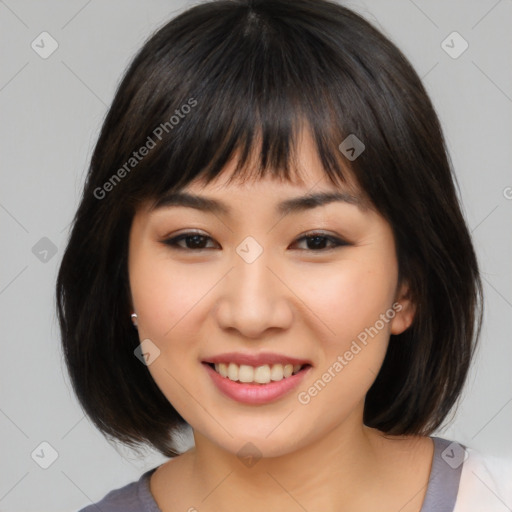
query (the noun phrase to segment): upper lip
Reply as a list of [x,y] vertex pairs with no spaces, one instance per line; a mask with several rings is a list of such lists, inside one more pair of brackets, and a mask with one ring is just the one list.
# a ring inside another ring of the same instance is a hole
[[234,363],[238,365],[247,365],[256,367],[265,365],[282,364],[305,365],[307,364],[312,365],[309,360],[292,357],[282,354],[264,352],[256,354],[247,354],[236,352],[232,352],[230,353],[225,353],[205,358],[202,362],[209,363]]

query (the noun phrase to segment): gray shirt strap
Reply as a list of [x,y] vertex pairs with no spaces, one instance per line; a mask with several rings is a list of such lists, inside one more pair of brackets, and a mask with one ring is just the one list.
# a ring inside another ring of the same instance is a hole
[[442,438],[431,436],[434,443],[434,455],[427,489],[421,512],[453,512],[456,502],[465,454],[465,446]]

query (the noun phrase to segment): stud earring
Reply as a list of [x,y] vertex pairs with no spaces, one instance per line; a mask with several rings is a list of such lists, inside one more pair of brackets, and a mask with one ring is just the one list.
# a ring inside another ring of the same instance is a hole
[[131,316],[133,325],[136,327],[138,326],[137,319],[138,318],[136,313],[132,313]]

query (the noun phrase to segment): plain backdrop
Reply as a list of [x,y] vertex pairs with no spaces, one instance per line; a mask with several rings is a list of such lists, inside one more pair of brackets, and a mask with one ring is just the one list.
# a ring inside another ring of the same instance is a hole
[[[149,35],[176,14],[193,4],[175,0],[90,0],[50,1],[0,0],[1,65],[0,70],[1,159],[0,206],[1,259],[0,276],[0,309],[2,342],[0,404],[1,457],[0,462],[0,511],[18,512],[39,511],[70,512],[102,498],[109,491],[139,478],[143,472],[167,460],[150,449],[142,459],[125,447],[110,445],[85,417],[72,392],[64,366],[54,308],[55,279],[94,144],[103,119],[125,67]],[[480,350],[452,426],[438,434],[490,454],[512,456],[512,328],[511,224],[512,216],[512,57],[512,2],[508,0],[363,0],[344,3],[370,20],[400,47],[423,79],[441,120],[460,187],[465,215],[474,240],[483,275],[486,308]],[[183,447],[189,446],[190,436],[184,436]]]

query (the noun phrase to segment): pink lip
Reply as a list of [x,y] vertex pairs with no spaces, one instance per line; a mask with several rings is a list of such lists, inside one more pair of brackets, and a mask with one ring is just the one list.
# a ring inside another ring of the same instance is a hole
[[[280,398],[298,386],[305,376],[310,371],[312,367],[308,366],[300,371],[296,374],[278,381],[273,381],[267,384],[252,384],[233,381],[226,377],[223,377],[206,363],[202,363],[208,373],[219,390],[227,396],[239,402],[254,405],[270,403]],[[295,363],[300,365],[300,362]]]
[[261,366],[267,364],[271,366],[273,364],[292,364],[311,365],[311,361],[307,360],[290,357],[283,354],[270,353],[248,354],[239,353],[231,352],[205,358],[202,362],[213,363],[228,363],[232,362],[238,365],[247,365],[255,367]]

